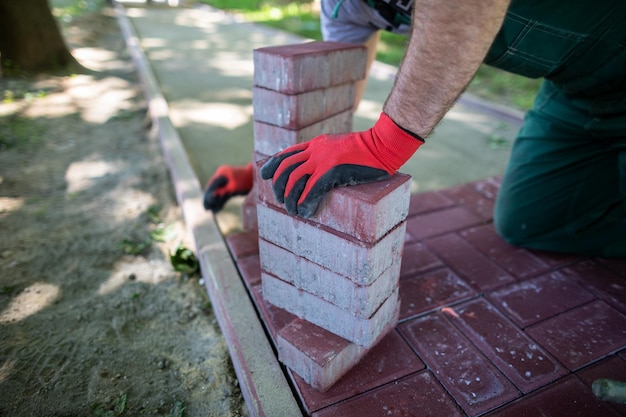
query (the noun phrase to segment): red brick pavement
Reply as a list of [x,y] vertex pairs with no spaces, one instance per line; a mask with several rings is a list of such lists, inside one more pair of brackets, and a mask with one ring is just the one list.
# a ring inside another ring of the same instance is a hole
[[[314,390],[293,373],[287,371],[306,416],[400,416],[423,415],[446,416],[578,416],[589,417],[626,415],[626,406],[602,401],[593,396],[591,385],[596,378],[608,378],[626,381],[626,260],[590,258],[526,250],[510,246],[497,236],[491,223],[491,214],[499,183],[496,177],[443,190],[412,195],[400,279],[400,323],[353,368],[333,386],[323,393]],[[265,325],[271,342],[275,344],[278,331],[294,320],[295,316],[266,302],[262,297],[257,232],[230,233],[226,239],[236,264]]]

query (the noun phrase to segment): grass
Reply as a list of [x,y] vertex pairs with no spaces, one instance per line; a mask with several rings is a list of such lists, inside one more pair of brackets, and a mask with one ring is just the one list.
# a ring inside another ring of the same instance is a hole
[[0,116],[0,152],[15,147],[21,150],[32,150],[41,144],[45,138],[46,127],[43,122],[24,117],[18,115]]
[[66,22],[71,20],[74,17],[80,16],[88,12],[95,12],[101,10],[105,3],[105,0],[51,0],[50,2],[51,10],[54,16],[61,19]]
[[[240,15],[249,21],[258,23],[316,40],[321,40],[319,13],[315,8],[310,0],[304,0],[297,2],[286,0],[242,0],[235,2],[231,0],[199,0],[199,2]],[[488,100],[524,111],[530,108],[541,81],[509,73],[483,64],[466,91]],[[382,32],[376,60],[398,67],[404,54],[407,41],[405,36]]]

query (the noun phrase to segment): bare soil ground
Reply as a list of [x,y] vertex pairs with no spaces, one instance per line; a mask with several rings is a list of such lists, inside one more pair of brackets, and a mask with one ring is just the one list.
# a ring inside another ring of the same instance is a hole
[[146,126],[146,106],[115,17],[108,11],[77,18],[63,29],[74,54],[87,69],[70,76],[48,76],[35,78],[0,78],[0,168],[0,416],[234,416],[247,414],[224,340],[199,277],[186,276],[174,270],[168,256],[180,244],[191,247],[157,141]]

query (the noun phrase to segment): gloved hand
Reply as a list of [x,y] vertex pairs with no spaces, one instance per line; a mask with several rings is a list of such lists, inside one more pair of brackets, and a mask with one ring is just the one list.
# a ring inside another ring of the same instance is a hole
[[219,166],[214,174],[207,183],[204,194],[204,208],[215,212],[219,211],[230,198],[237,195],[245,195],[252,189],[253,183],[253,166],[251,161],[247,166],[237,166],[223,165]]
[[395,173],[424,142],[422,138],[400,127],[383,112],[373,128],[365,131],[334,135],[320,135],[307,142],[292,146],[273,156],[262,166],[260,172],[262,179],[274,178],[273,191],[278,201],[284,204],[288,213],[308,218],[314,214],[322,198],[335,186],[354,185],[384,179]]

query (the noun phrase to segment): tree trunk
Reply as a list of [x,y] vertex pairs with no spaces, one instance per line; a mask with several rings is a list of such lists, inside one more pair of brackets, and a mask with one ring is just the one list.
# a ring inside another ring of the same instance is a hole
[[66,45],[56,21],[52,15],[48,0],[0,0],[0,64],[5,71],[20,70],[31,72],[41,72],[57,70],[75,62]]

